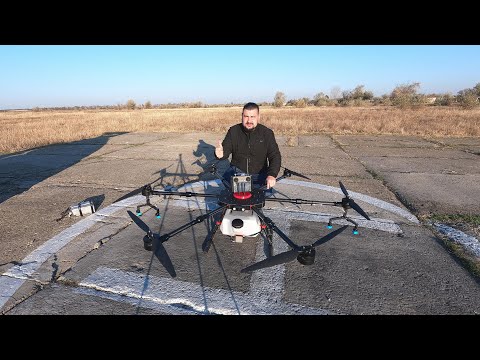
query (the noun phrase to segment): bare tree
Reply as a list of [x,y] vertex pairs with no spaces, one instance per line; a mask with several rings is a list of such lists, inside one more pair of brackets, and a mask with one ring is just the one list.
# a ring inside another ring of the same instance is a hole
[[331,96],[329,97],[332,99],[339,99],[341,97],[342,91],[341,93],[341,88],[339,86],[335,86],[331,88],[330,93]]
[[274,101],[274,107],[282,107],[285,103],[286,97],[285,99],[285,94],[282,92],[278,92],[275,94]]
[[127,109],[134,110],[136,108],[136,104],[134,100],[130,99],[128,100],[126,105]]

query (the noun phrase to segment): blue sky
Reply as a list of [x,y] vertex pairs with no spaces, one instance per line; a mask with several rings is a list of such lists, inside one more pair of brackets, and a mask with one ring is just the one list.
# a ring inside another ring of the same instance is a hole
[[154,104],[202,101],[207,104],[223,103],[272,102],[277,91],[283,92],[288,100],[304,97],[312,98],[321,91],[330,96],[332,89],[351,90],[360,84],[377,96],[389,93],[398,85],[420,82],[420,93],[456,93],[460,90],[473,87],[480,82],[480,45],[472,45],[281,45],[153,45],[149,46],[77,45],[36,45],[0,45],[0,109],[20,109],[36,107],[107,105],[125,104],[130,98],[139,104],[149,101]]

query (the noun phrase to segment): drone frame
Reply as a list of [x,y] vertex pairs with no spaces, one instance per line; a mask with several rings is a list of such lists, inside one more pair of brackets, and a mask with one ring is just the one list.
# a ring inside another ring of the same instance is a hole
[[[154,190],[151,183],[143,186],[141,192],[146,198],[145,204],[138,205],[136,209],[136,216],[128,210],[129,215],[139,227],[147,233],[144,239],[144,248],[150,251],[154,250],[164,266],[169,270],[170,275],[174,277],[175,273],[172,267],[171,262],[162,244],[177,234],[210,218],[214,219],[214,225],[212,229],[207,235],[202,245],[202,252],[208,252],[215,235],[218,230],[227,210],[253,210],[261,221],[261,231],[268,242],[268,251],[267,258],[241,270],[241,272],[250,272],[263,268],[277,265],[297,259],[302,265],[313,265],[315,257],[315,247],[333,238],[349,227],[345,226],[333,231],[311,244],[302,246],[298,245],[282,232],[270,218],[264,215],[261,209],[265,206],[265,202],[278,202],[300,204],[340,206],[343,210],[343,215],[330,218],[328,222],[327,228],[332,229],[332,221],[340,219],[346,220],[354,225],[353,234],[358,234],[358,223],[347,216],[347,211],[351,208],[368,220],[370,219],[366,212],[351,198],[343,184],[339,181],[341,190],[345,196],[341,201],[329,201],[265,197],[266,185],[251,190],[252,196],[246,199],[235,197],[230,183],[218,174],[215,164],[210,167],[210,173],[219,178],[226,188],[219,194],[210,194],[191,192],[185,192],[165,190]],[[142,215],[141,208],[147,206],[156,211],[156,217],[160,219],[160,209],[150,202],[151,195],[174,195],[182,197],[218,198],[219,207],[195,218],[191,221],[163,235],[154,234],[144,222],[137,217]],[[273,233],[275,233],[290,246],[291,250],[273,256]],[[283,175],[276,179],[277,182],[293,175],[310,180],[308,177],[288,169],[284,168]],[[156,238],[157,244],[155,250],[153,243]],[[163,254],[163,261],[157,254]]]

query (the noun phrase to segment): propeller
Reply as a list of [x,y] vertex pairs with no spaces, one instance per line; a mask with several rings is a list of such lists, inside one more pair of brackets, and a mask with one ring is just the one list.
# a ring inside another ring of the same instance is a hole
[[278,254],[253,264],[241,270],[241,273],[251,272],[257,270],[278,265],[292,261],[296,259],[300,262],[305,265],[309,265],[313,264],[315,253],[314,247],[318,246],[324,243],[338,235],[345,230],[349,226],[345,225],[340,228],[333,231],[318,240],[312,244],[307,246],[303,246],[284,252]]
[[368,220],[371,220],[368,215],[354,200],[350,198],[348,192],[345,187],[342,183],[343,182],[339,181],[340,187],[342,191],[346,198],[346,202],[348,206],[356,211],[361,215]]
[[148,250],[154,250],[154,254],[160,262],[170,275],[172,277],[176,277],[176,273],[170,258],[160,239],[160,235],[152,232],[146,223],[145,223],[139,218],[129,210],[127,212],[130,217],[140,229],[147,233],[144,239],[145,247]]

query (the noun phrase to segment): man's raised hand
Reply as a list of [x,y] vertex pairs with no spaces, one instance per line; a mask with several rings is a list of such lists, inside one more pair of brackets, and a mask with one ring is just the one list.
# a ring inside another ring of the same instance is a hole
[[218,140],[217,147],[215,149],[215,154],[217,158],[220,158],[224,156],[223,148],[221,140]]

